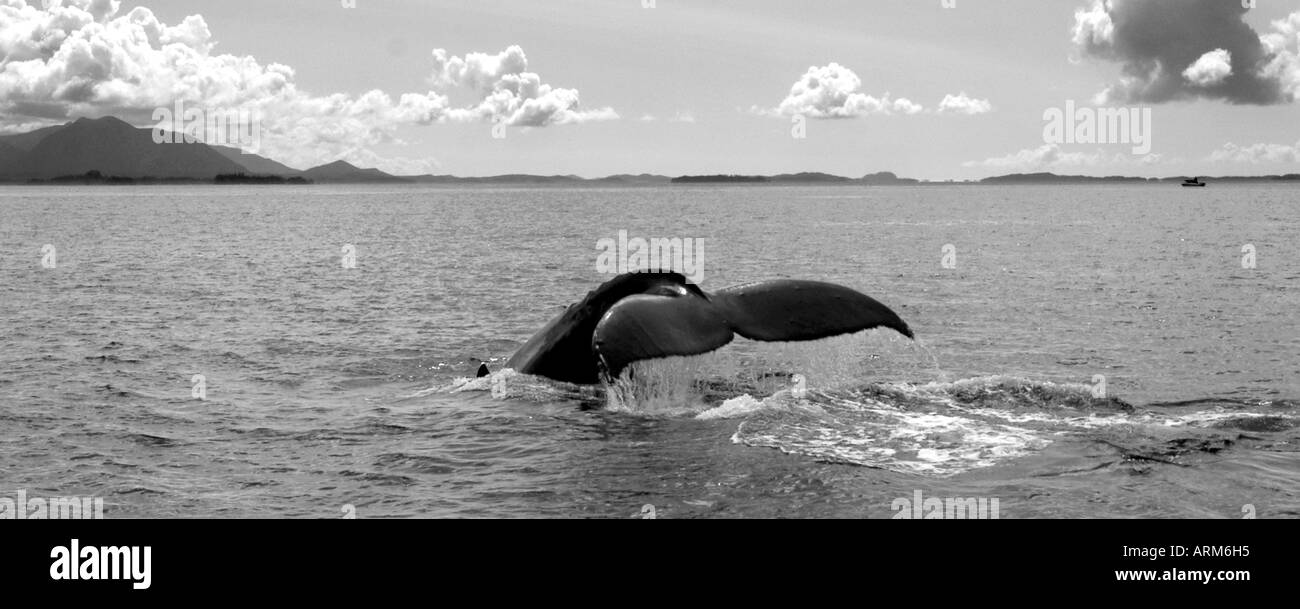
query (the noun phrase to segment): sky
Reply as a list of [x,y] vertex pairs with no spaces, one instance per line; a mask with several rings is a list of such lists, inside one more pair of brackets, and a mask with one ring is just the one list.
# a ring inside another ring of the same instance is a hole
[[[260,124],[257,152],[300,169],[340,159],[394,173],[476,176],[516,173],[580,175],[825,172],[854,177],[882,171],[928,180],[962,180],[1018,172],[1153,176],[1300,174],[1300,0],[499,0],[0,0],[0,132],[13,133],[82,117],[117,116],[145,128],[156,124],[156,110],[181,104],[211,113],[247,111]],[[1080,128],[1079,122],[1106,111],[1131,117],[1128,132]],[[1051,129],[1068,108],[1082,114]]]

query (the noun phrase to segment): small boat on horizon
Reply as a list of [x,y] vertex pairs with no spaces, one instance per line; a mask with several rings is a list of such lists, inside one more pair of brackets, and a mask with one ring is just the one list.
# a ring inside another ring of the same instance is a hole
[[1207,183],[1199,180],[1199,177],[1193,177],[1195,178],[1184,180],[1181,185],[1184,187],[1206,187]]

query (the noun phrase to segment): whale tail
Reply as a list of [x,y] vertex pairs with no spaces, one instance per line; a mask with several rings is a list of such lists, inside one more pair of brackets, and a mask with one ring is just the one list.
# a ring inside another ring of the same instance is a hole
[[776,280],[739,286],[718,291],[705,299],[665,295],[638,295],[625,298],[613,305],[597,324],[592,343],[602,376],[607,380],[617,378],[627,366],[637,361],[675,356],[699,355],[713,351],[731,342],[736,334],[752,340],[771,342],[811,341],[883,327],[890,328],[910,338],[915,336],[906,323],[888,307],[857,291],[834,284],[812,281]]

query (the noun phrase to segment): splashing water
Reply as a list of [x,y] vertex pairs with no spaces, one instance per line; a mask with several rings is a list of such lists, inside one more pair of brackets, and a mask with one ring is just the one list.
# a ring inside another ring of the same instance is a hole
[[832,388],[852,385],[871,375],[879,363],[888,362],[911,369],[919,368],[918,347],[892,332],[874,330],[809,342],[763,343],[740,339],[727,348],[704,355],[637,362],[608,387],[606,406],[612,411],[646,416],[696,416],[714,409],[740,394],[771,396],[784,391],[804,394],[807,387]]
[[[668,358],[634,363],[623,376],[604,388],[573,386],[504,370],[480,379],[458,379],[440,392],[491,391],[496,398],[535,401],[576,400],[588,406],[635,417],[739,421],[731,442],[811,457],[824,462],[858,465],[917,475],[946,477],[1003,464],[1035,454],[1063,439],[1081,438],[1113,446],[1133,459],[1162,460],[1160,442],[1185,442],[1161,437],[1160,428],[1212,429],[1222,425],[1291,429],[1297,424],[1294,415],[1231,410],[1172,413],[1141,411],[1114,397],[1095,397],[1090,384],[1045,382],[1006,375],[920,383],[862,382],[876,366],[934,371],[938,359],[924,346],[900,348],[905,343],[868,334],[803,343],[741,343],[732,348],[700,356]],[[1212,436],[1199,445],[1208,450],[1217,446]]]
[[777,396],[741,407],[723,404],[745,417],[732,442],[809,456],[825,461],[875,467],[900,472],[945,477],[1001,464],[1036,453],[1061,440],[1096,442],[1116,448],[1128,459],[1158,461],[1198,451],[1216,452],[1236,439],[1215,430],[1224,425],[1292,430],[1298,422],[1293,412],[1269,413],[1222,409],[1216,412],[1184,412],[1138,411],[1118,399],[1093,397],[1090,385],[1060,384],[998,375],[947,383],[907,384],[870,384],[851,391],[816,392],[807,407],[789,408]]

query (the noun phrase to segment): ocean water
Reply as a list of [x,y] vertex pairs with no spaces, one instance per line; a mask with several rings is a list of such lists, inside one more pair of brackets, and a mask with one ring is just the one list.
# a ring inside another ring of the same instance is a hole
[[[323,186],[293,187],[159,187],[105,188],[5,187],[0,193],[0,496],[103,496],[106,517],[643,517],[643,511],[661,518],[789,517],[891,518],[899,498],[997,498],[1000,517],[1294,517],[1300,514],[1300,291],[1300,191],[1285,186],[933,187],[718,187],[531,189]],[[633,236],[703,239],[703,289],[781,277],[828,280],[859,289],[895,309],[918,334],[916,344],[886,330],[797,345],[740,342],[711,355],[638,364],[637,383],[601,389],[564,386],[501,369],[506,358],[549,319],[610,277],[596,272],[597,242],[622,230]],[[489,361],[493,377],[470,380],[480,360]],[[355,252],[356,268],[343,268],[344,246]]]

